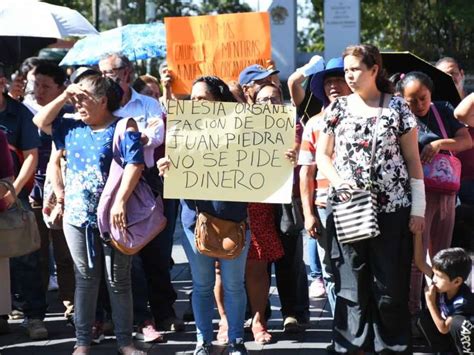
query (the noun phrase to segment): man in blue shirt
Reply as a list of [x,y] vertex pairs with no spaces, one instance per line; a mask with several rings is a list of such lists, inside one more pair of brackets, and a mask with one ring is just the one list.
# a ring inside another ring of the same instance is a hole
[[[31,189],[31,184],[38,160],[38,148],[41,144],[37,129],[32,120],[33,115],[25,106],[4,94],[0,94],[0,127],[6,134],[14,162],[15,174],[15,179],[13,183],[17,195],[24,207],[29,208],[28,195]],[[39,251],[30,254],[10,259],[11,290],[13,297],[13,306],[24,313],[27,332],[31,339],[37,340],[48,338],[48,333],[43,322],[46,309],[46,301],[42,286],[39,264]],[[4,93],[7,82],[3,65],[0,65],[0,93]],[[14,197],[8,192],[3,199],[9,207],[14,203]]]

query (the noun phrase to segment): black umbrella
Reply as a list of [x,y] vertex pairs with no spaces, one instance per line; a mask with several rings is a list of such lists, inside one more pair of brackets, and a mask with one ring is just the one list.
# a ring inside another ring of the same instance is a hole
[[0,36],[0,62],[1,62],[7,65],[16,65],[22,63],[23,60],[29,57],[37,55],[39,50],[46,47],[51,44],[57,42],[56,38],[21,37],[9,36]]
[[455,107],[460,103],[461,99],[456,88],[453,80],[451,76],[438,69],[428,62],[410,52],[382,52],[383,65],[389,74],[402,73],[407,73],[411,71],[420,71],[428,75],[433,81],[435,88],[432,97],[432,101],[448,101]]

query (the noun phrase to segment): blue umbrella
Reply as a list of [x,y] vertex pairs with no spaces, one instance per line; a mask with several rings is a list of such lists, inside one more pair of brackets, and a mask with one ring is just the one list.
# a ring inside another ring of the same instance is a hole
[[163,23],[151,23],[149,24],[143,24],[129,25],[102,32],[98,35],[91,35],[78,41],[62,60],[59,65],[96,65],[104,54],[114,52],[119,52],[125,55],[132,61],[150,58],[166,56],[166,42],[165,27]]

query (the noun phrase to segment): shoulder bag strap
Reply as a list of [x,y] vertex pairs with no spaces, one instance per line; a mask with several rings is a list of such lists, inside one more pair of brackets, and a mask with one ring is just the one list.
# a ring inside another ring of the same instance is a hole
[[[449,138],[446,131],[444,124],[440,116],[439,112],[436,107],[432,102],[430,105],[430,108],[433,112],[442,135],[444,139],[448,139]],[[447,151],[452,155],[453,155],[451,151]]]
[[373,162],[375,158],[376,145],[377,139],[377,135],[378,127],[382,114],[384,101],[385,95],[384,93],[381,93],[381,95],[379,103],[379,108],[375,125],[373,132],[372,142],[372,146],[370,164],[370,168],[372,168]]
[[128,120],[133,118],[120,118],[122,119],[118,119],[114,132],[112,147],[113,159],[118,163],[121,168],[122,166],[121,156],[120,149],[120,143],[124,136],[127,128]]
[[[381,93],[379,104],[379,108],[373,132],[372,143],[371,156],[369,164],[369,175],[372,181],[373,163],[375,158],[376,148],[377,137],[378,127],[382,114],[385,96],[385,93]],[[370,183],[371,185],[371,180]]]
[[13,185],[9,180],[5,179],[0,179],[0,185],[4,185],[14,198],[16,207],[21,210],[24,210],[24,208],[22,204],[18,198]]

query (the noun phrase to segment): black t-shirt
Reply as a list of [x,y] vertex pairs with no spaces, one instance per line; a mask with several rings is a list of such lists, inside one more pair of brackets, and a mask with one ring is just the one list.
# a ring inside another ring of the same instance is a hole
[[[420,152],[424,146],[436,140],[442,139],[444,138],[433,111],[432,111],[431,107],[426,116],[421,117],[417,117],[418,127],[419,127],[418,136]],[[448,138],[453,138],[458,130],[465,127],[462,123],[455,119],[454,114],[454,110],[450,103],[442,101],[443,102],[434,102],[445,128]]]
[[462,315],[468,317],[474,316],[474,295],[466,284],[463,284],[459,289],[457,294],[452,298],[448,300],[445,293],[440,295],[438,301],[439,307],[442,315],[445,319],[448,317],[456,315]]

